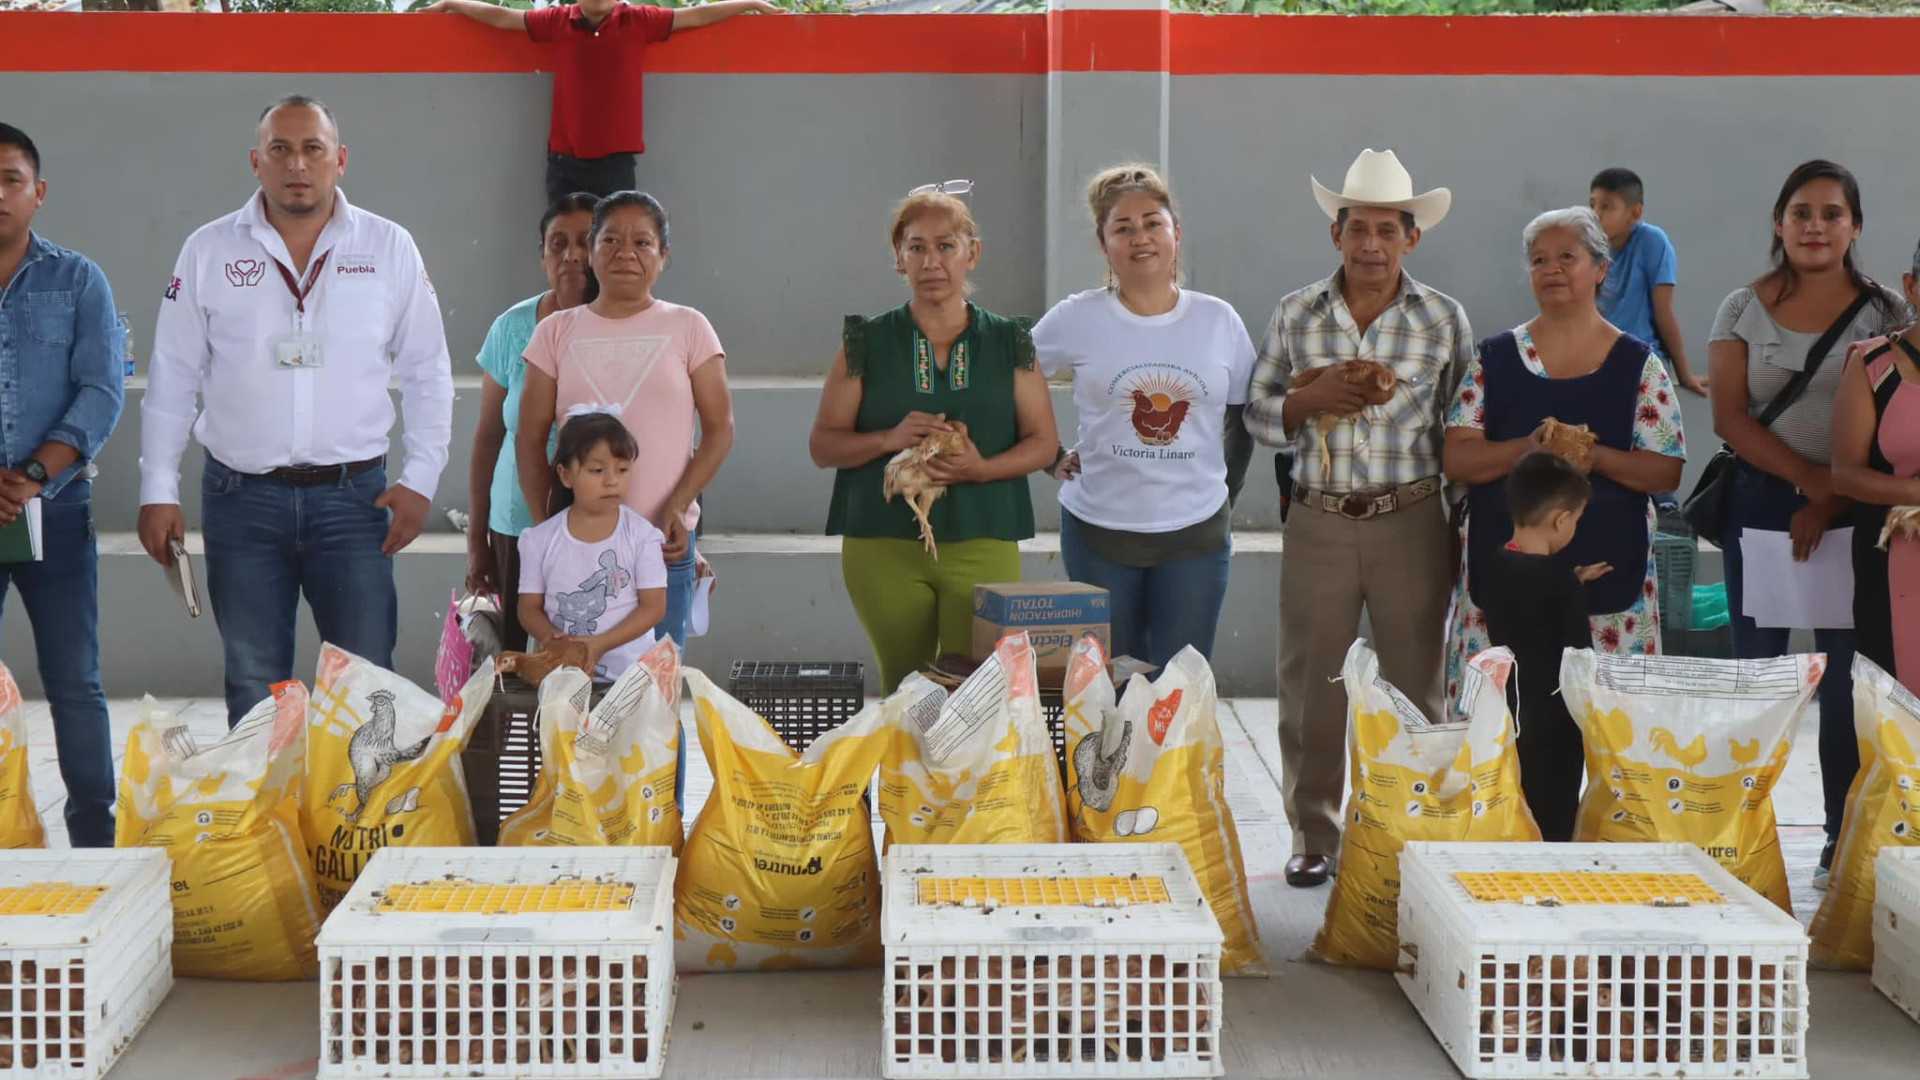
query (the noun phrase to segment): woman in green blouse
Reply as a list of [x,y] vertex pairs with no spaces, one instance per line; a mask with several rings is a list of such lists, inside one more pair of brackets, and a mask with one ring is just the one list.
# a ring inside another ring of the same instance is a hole
[[[972,587],[1021,580],[1017,542],[1035,534],[1027,475],[1050,466],[1060,448],[1049,395],[1025,323],[992,314],[967,301],[969,275],[978,265],[981,248],[976,225],[960,195],[972,188],[964,181],[916,189],[896,210],[890,235],[897,269],[913,289],[910,302],[876,317],[848,316],[842,346],[827,378],[809,446],[815,465],[837,470],[826,533],[843,535],[842,562],[847,590],[880,663],[883,694],[945,652],[972,652]],[[915,518],[903,499],[883,496],[883,473],[888,460],[935,431],[963,431],[966,452],[933,460],[928,477],[949,489],[929,512],[938,558],[925,550]]]

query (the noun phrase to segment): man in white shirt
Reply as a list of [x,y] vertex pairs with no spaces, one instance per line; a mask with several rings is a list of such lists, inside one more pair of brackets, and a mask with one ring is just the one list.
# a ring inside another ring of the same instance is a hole
[[[208,452],[202,485],[209,593],[224,644],[226,696],[231,723],[292,674],[298,601],[304,591],[322,639],[389,668],[398,631],[392,558],[419,535],[449,449],[453,387],[441,313],[412,237],[396,224],[352,206],[336,187],[349,158],[330,109],[315,99],[289,94],[263,112],[250,162],[262,189],[242,208],[199,229],[185,242],[160,310],[143,410],[141,543],[164,566],[185,527],[179,503],[179,460],[191,434]],[[388,487],[385,468],[394,410],[387,390],[397,380],[403,395],[405,456],[397,482]]]

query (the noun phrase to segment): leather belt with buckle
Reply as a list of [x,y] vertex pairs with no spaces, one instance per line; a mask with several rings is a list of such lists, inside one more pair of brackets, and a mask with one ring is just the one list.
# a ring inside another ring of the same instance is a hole
[[1294,484],[1294,501],[1352,520],[1365,520],[1407,507],[1439,492],[1442,486],[1439,477],[1430,477],[1408,484],[1399,485],[1388,489],[1342,495],[1313,490],[1302,484]]
[[309,487],[332,483],[343,483],[385,465],[385,457],[379,457],[356,462],[332,465],[303,465],[282,467],[270,470],[264,475],[292,486]]

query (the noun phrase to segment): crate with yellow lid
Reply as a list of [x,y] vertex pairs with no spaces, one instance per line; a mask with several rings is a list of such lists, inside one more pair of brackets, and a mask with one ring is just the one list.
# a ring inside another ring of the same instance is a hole
[[1916,1021],[1920,1021],[1920,847],[1888,847],[1883,847],[1875,863],[1876,886],[1873,925],[1873,984],[1879,991]]
[[644,1078],[661,1076],[675,992],[671,921],[675,858],[666,846],[586,849],[385,848],[378,852],[322,928],[317,942],[321,967],[319,1078],[447,1078],[497,1075],[563,1078]]
[[1689,844],[1498,844],[1410,843],[1400,857],[1398,982],[1465,1076],[1506,1078],[1727,1076],[1787,1078],[1808,1077],[1808,938],[1798,922],[1742,883],[1702,850]]
[[144,849],[10,850],[0,862],[0,1078],[57,1077],[67,1080],[97,1080],[105,1075],[171,989],[173,928],[170,863],[164,851]]
[[1223,934],[1179,844],[1063,845],[895,845],[885,857],[882,923],[886,962],[881,1075],[891,1080],[930,1078],[1206,1077],[1222,1075],[1220,965]]

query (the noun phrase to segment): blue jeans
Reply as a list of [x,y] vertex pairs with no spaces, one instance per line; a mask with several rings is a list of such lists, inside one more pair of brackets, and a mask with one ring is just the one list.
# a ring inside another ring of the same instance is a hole
[[1188,644],[1210,659],[1228,580],[1231,540],[1215,553],[1144,568],[1131,567],[1104,559],[1088,547],[1072,514],[1062,511],[1060,549],[1070,579],[1106,589],[1110,595],[1111,656],[1129,656],[1163,667]]
[[390,668],[397,637],[397,598],[392,559],[380,551],[389,527],[389,513],[373,504],[387,486],[385,471],[378,467],[351,479],[303,487],[269,477],[237,473],[209,456],[202,483],[207,572],[211,606],[222,636],[225,656],[225,693],[231,725],[270,693],[271,685],[292,678],[299,599],[304,593],[322,639],[383,668]]
[[[656,639],[669,636],[684,654],[690,621],[697,560],[697,541],[690,538],[688,551],[682,560],[668,563],[667,605],[665,614],[656,628]],[[686,764],[686,747],[684,732],[678,750],[675,797],[676,805],[684,808],[684,795]]]
[[[1735,658],[1770,658],[1788,653],[1790,629],[1760,627],[1742,611],[1744,574],[1739,535],[1745,528],[1786,532],[1795,513],[1807,502],[1790,484],[1742,462],[1735,465],[1723,556]],[[1815,630],[1815,647],[1827,655],[1827,665],[1818,692],[1820,719],[1818,746],[1823,785],[1825,830],[1830,840],[1837,837],[1844,815],[1848,790],[1860,766],[1854,723],[1851,669],[1855,652],[1855,633],[1850,630]],[[1830,535],[1823,543],[1836,543]]]
[[668,578],[665,615],[655,629],[656,639],[670,637],[679,649],[684,651],[689,629],[696,571],[697,541],[691,541],[684,559],[667,563]]
[[115,776],[108,708],[102,685],[98,631],[98,560],[90,503],[90,481],[75,481],[43,505],[43,561],[0,565],[0,606],[9,586],[18,589],[33,632],[43,688],[50,704],[60,771],[68,793],[64,816],[73,847],[111,847],[114,843]]

